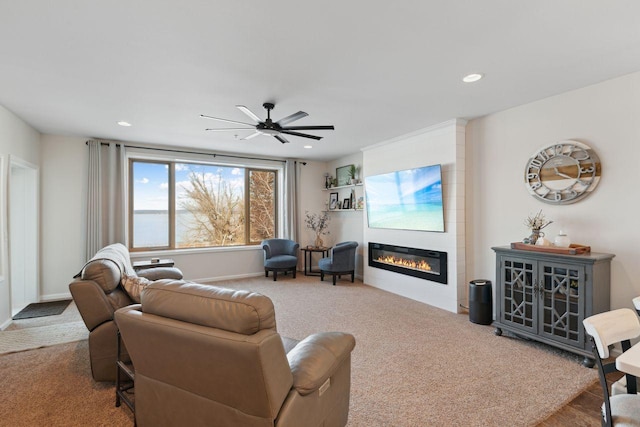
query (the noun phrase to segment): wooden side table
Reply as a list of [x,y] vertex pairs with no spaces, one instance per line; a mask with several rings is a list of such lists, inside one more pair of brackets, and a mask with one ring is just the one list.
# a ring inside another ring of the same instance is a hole
[[320,276],[321,272],[318,270],[312,270],[312,255],[314,252],[321,253],[323,258],[324,257],[328,256],[331,247],[315,247],[308,246],[300,249],[304,252],[304,272],[305,276]]

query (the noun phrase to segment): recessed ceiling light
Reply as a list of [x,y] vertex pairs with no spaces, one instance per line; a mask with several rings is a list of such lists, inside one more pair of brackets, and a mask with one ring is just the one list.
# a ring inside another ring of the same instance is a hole
[[124,127],[128,127],[132,126],[131,124],[125,121],[118,121],[117,124]]
[[305,149],[309,149],[314,148],[310,145],[305,145],[304,147]]
[[461,80],[466,83],[470,83],[475,82],[483,78],[483,74],[477,73],[473,73],[468,75],[467,75]]

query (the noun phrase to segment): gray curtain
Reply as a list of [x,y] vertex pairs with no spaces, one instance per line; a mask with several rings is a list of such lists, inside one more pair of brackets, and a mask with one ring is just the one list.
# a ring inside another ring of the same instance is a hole
[[286,160],[285,165],[284,190],[284,224],[283,237],[297,242],[297,239],[299,235],[298,226],[298,206],[297,198],[299,170],[299,163],[293,160]]
[[108,143],[92,140],[87,142],[89,153],[87,211],[86,256],[87,261],[101,248],[112,243],[125,243],[125,224],[126,216],[124,210],[124,200],[126,192],[124,187],[125,147],[115,143]]

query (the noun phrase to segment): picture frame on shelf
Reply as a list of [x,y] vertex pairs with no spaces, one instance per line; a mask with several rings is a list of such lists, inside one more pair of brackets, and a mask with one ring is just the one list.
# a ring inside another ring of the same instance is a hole
[[336,168],[336,172],[337,186],[344,186],[349,184],[349,181],[351,177],[350,172],[350,170],[353,165],[347,165],[340,167]]
[[338,209],[338,197],[339,193],[335,192],[331,192],[333,193],[330,193],[329,204],[329,210],[334,210]]
[[345,198],[342,203],[342,209],[349,209],[351,208],[350,203],[351,202],[350,198]]

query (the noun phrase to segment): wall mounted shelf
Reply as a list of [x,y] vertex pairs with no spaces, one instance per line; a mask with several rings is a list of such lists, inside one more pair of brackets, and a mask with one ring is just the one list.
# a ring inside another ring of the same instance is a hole
[[340,186],[336,186],[328,188],[322,188],[322,191],[329,191],[343,189],[351,188],[356,187],[363,186],[363,183],[359,183],[357,184],[353,184]]

